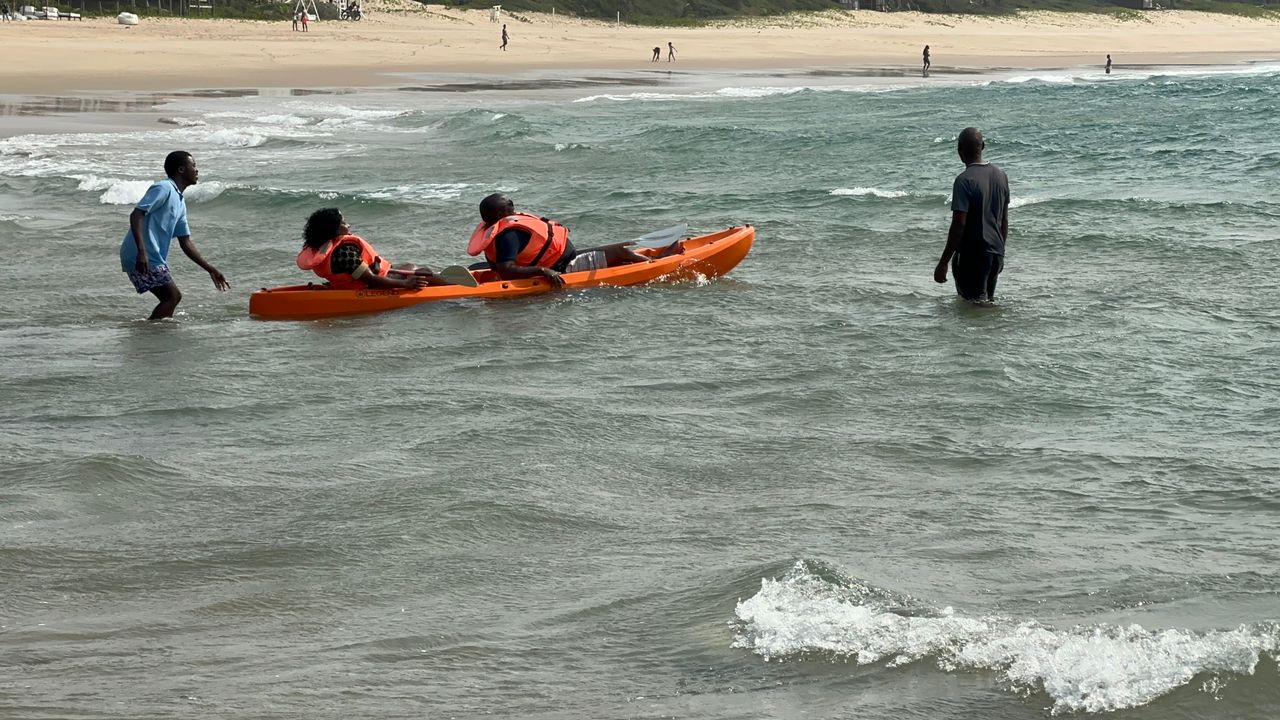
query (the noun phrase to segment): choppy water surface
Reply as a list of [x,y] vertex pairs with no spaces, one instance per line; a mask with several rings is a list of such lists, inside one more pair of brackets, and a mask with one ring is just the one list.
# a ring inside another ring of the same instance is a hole
[[[1280,455],[1274,249],[1280,230],[1280,152],[1273,141],[1280,69],[1260,67],[879,82],[857,77],[704,77],[673,85],[449,93],[398,91],[306,96],[188,97],[156,109],[141,131],[21,135],[0,141],[0,395],[0,713],[8,717],[348,718],[352,717],[1029,718],[1080,713],[1119,718],[1274,718],[1280,711]],[[711,283],[599,290],[510,302],[441,304],[371,318],[272,324],[246,318],[248,292],[305,278],[292,264],[305,214],[332,204],[394,261],[460,262],[479,198],[497,189],[570,225],[579,244],[629,237],[685,219],[699,232],[748,221],[759,229],[757,248],[729,277]],[[972,123],[987,130],[990,159],[1007,169],[1013,186],[1012,238],[997,309],[968,308],[930,278],[944,236],[957,130]],[[188,193],[196,242],[235,285],[221,296],[175,246],[172,262],[186,298],[177,322],[150,324],[115,259],[128,212],[174,147],[195,152],[204,182]]]

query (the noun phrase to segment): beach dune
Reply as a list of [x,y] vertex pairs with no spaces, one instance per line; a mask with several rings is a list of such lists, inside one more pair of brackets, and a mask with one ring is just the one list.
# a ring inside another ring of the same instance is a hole
[[[499,74],[528,70],[663,69],[718,70],[849,66],[916,67],[924,44],[932,46],[934,69],[1038,68],[1098,64],[1110,53],[1118,64],[1230,63],[1280,58],[1280,21],[1181,11],[1136,12],[1119,15],[1035,12],[999,17],[832,11],[775,18],[743,18],[696,28],[657,28],[540,14],[503,15],[512,39],[508,52],[499,51],[501,24],[491,23],[488,11],[403,6],[400,10],[371,13],[364,22],[314,21],[308,33],[292,32],[290,23],[207,19],[144,19],[136,28],[117,25],[113,19],[89,19],[82,22],[35,21],[0,25],[0,86],[9,94],[49,94],[93,90],[175,90],[188,88],[374,86],[394,83],[393,72],[431,72]],[[677,63],[665,62],[668,41],[677,47]],[[662,63],[649,62],[654,46],[664,48]]]

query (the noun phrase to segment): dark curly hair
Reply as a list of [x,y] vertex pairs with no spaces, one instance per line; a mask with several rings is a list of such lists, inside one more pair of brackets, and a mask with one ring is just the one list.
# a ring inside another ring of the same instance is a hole
[[306,223],[303,234],[305,246],[317,249],[327,242],[337,237],[339,233],[339,228],[343,220],[342,213],[336,208],[323,208],[312,213]]

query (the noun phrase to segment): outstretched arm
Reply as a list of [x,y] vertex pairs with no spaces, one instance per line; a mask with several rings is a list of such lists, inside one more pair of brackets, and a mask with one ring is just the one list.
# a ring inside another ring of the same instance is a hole
[[221,291],[228,290],[230,286],[223,274],[203,258],[189,235],[178,236],[180,246],[187,257],[203,269],[208,272],[216,288]]
[[967,219],[967,211],[954,211],[947,237],[947,241],[940,259],[935,269],[934,278],[936,282],[944,284],[947,280],[947,266],[960,245]]
[[442,284],[432,274],[410,274],[406,275],[399,273],[391,272],[384,276],[380,276],[370,272],[364,275],[361,279],[371,287],[383,288],[419,289],[434,284]]

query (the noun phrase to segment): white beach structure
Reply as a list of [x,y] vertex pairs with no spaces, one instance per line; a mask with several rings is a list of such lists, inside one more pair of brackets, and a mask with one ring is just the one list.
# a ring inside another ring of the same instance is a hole
[[294,13],[307,13],[309,21],[319,20],[319,16],[315,0],[296,0],[295,4]]

